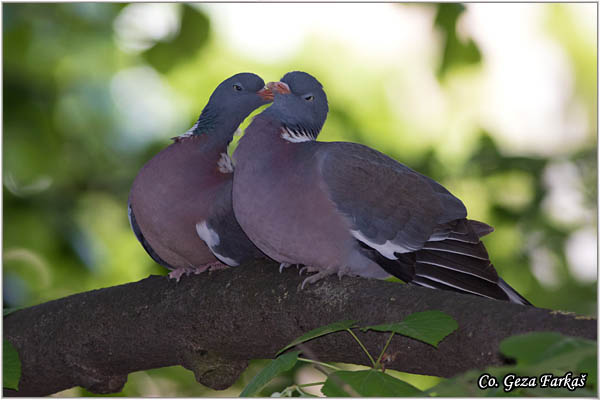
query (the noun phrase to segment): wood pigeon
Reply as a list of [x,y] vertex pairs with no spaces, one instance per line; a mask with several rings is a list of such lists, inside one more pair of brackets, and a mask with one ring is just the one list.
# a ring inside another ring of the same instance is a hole
[[175,138],[173,143],[159,153],[144,165],[133,182],[128,203],[128,214],[132,229],[146,251],[157,263],[172,270],[169,276],[178,280],[182,274],[199,273],[207,269],[238,265],[248,259],[264,256],[249,240],[240,227],[233,214],[231,194],[232,188],[233,165],[227,153],[227,147],[239,125],[253,110],[272,101],[273,95],[259,76],[249,73],[239,73],[222,82],[214,91],[196,123],[185,133]]
[[236,218],[250,239],[266,254],[279,262],[304,264],[306,269],[317,273],[307,278],[302,284],[315,282],[325,276],[336,273],[341,277],[348,274],[371,278],[386,278],[391,274],[408,283],[433,288],[451,290],[523,304],[531,304],[498,276],[480,239],[494,229],[481,222],[466,219],[467,213],[463,203],[435,181],[364,145],[345,142],[316,142],[317,137],[327,117],[328,103],[321,84],[309,74],[297,71],[286,74],[280,82],[267,84],[274,94],[274,103],[255,118],[240,141],[235,153],[236,167],[233,186],[233,205]]

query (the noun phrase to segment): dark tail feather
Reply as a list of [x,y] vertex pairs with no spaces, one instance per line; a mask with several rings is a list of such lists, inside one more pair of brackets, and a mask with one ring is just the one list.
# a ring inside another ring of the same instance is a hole
[[509,298],[510,301],[514,303],[532,306],[534,305],[531,303],[517,292],[501,278],[499,278],[498,284],[501,289],[506,293]]
[[494,231],[494,228],[482,222],[474,220],[467,220],[469,225],[475,232],[479,237],[482,237]]
[[470,291],[467,287],[472,285],[467,285],[462,280],[453,278],[441,280],[434,280],[427,277],[417,276],[408,284],[436,289],[452,291],[460,293],[473,295],[498,300],[509,301],[508,296],[497,287],[490,283],[479,285],[474,285],[477,286]]
[[[497,283],[488,281],[467,273],[458,273],[454,270],[417,262],[415,268],[416,273],[415,277],[411,283],[418,284],[426,278],[429,283],[434,282],[445,286],[449,286],[459,291],[473,294],[489,298],[509,301],[509,296],[501,289]],[[445,287],[439,287],[442,289]]]
[[[449,235],[448,239],[440,241],[430,241],[425,243],[422,249],[415,252],[417,262],[415,269],[416,275],[424,276],[432,271],[430,266],[434,266],[438,269],[446,270],[445,276],[460,275],[471,275],[490,282],[496,285],[498,281],[498,276],[496,271],[489,259],[488,253],[483,244],[479,239],[474,230],[470,228],[468,221],[462,220],[457,226],[462,232],[465,228],[469,231],[457,233],[465,237],[475,237],[477,241],[471,242],[454,239],[455,235]],[[458,229],[452,232],[455,233]]]
[[[387,272],[409,284],[476,295],[483,297],[511,302],[526,305],[533,305],[506,283],[502,278],[498,277],[496,281],[491,281],[472,274],[468,272],[458,270],[454,265],[448,266],[434,265],[415,261],[412,265],[406,259],[417,257],[420,251],[413,253],[398,254],[399,260],[390,260],[378,254],[378,258],[374,260]],[[495,272],[493,265],[488,263],[488,268]]]
[[450,239],[440,241],[434,241],[426,242],[422,249],[425,250],[437,250],[441,252],[445,252],[465,255],[466,256],[476,258],[483,260],[489,260],[489,256],[484,246],[479,242],[476,244],[466,243]]
[[[434,235],[435,239],[425,243],[422,249],[411,253],[396,254],[398,260],[389,260],[376,251],[361,243],[371,259],[378,263],[384,270],[408,283],[436,289],[449,290],[527,305],[531,304],[500,278],[490,261],[487,251],[478,238],[491,232],[493,228],[481,222],[468,220],[460,220],[440,226]],[[447,239],[442,239],[444,234]]]
[[[420,265],[430,265],[445,269],[451,270],[457,273],[472,275],[491,282],[496,283],[498,279],[498,275],[488,259],[483,259],[450,252],[427,250],[420,250],[416,252],[416,262]],[[419,268],[417,265],[415,273],[419,274]]]

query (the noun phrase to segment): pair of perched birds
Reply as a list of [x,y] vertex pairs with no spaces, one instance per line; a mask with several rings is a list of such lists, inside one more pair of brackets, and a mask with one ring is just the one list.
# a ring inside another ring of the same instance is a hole
[[[328,101],[321,84],[306,72],[293,71],[266,86],[259,76],[249,73],[237,74],[221,83],[215,90],[194,126],[144,165],[133,183],[129,199],[128,212],[132,229],[148,254],[158,263],[172,270],[169,275],[179,280],[181,275],[227,266],[236,266],[252,259],[267,256],[281,263],[281,268],[301,263],[312,274],[302,284],[312,283],[330,274],[383,278],[393,275],[409,283],[431,288],[451,290],[522,304],[531,304],[498,276],[480,239],[494,229],[484,223],[468,219],[464,204],[437,182],[368,147],[356,143],[316,141],[327,117]],[[227,148],[241,122],[254,110],[272,101],[272,105],[256,116],[246,130],[234,154],[235,166],[227,154]]]

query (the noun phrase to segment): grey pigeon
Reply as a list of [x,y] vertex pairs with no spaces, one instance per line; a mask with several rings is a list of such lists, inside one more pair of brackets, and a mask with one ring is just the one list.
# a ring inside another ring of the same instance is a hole
[[221,268],[225,265],[236,266],[246,260],[264,255],[249,241],[234,217],[231,198],[233,167],[227,152],[228,145],[241,122],[255,109],[273,100],[272,94],[259,76],[249,73],[242,73],[233,76],[223,82],[216,88],[194,126],[183,135],[173,138],[174,142],[160,152],[143,166],[133,183],[128,202],[128,213],[132,229],[146,251],[159,264],[172,270],[169,276],[178,280],[182,274],[198,273],[210,268]]
[[275,97],[272,105],[256,117],[246,130],[235,152],[236,168],[233,187],[233,205],[236,218],[250,239],[266,254],[279,262],[289,264],[298,263],[317,273],[307,278],[302,286],[331,274],[360,276],[370,278],[384,278],[393,275],[408,283],[432,288],[451,290],[523,304],[530,304],[498,276],[479,237],[494,230],[486,224],[466,219],[467,213],[463,203],[435,181],[368,147],[356,143],[315,141],[329,113],[327,99],[320,83],[309,74],[297,71],[286,74],[280,82],[268,84]]

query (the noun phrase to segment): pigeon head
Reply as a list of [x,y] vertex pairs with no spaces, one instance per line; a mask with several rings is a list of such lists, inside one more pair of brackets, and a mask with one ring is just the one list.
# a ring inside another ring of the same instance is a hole
[[260,106],[268,103],[273,100],[273,96],[270,90],[265,87],[265,82],[258,75],[251,73],[239,73],[227,79],[217,86],[210,98],[208,105],[212,105],[219,107],[244,110],[249,113]]
[[274,95],[274,99],[273,103],[265,112],[281,121],[285,126],[293,131],[309,135],[312,139],[316,139],[323,126],[327,117],[328,109],[327,97],[320,82],[308,73],[297,71],[287,73],[279,82],[271,82],[267,85]]
[[232,135],[244,119],[253,111],[259,107],[272,101],[273,95],[270,89],[266,88],[263,79],[255,74],[249,73],[239,73],[227,79],[218,85],[210,97],[197,122],[191,130],[190,134],[217,133],[225,136]]

